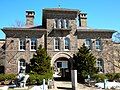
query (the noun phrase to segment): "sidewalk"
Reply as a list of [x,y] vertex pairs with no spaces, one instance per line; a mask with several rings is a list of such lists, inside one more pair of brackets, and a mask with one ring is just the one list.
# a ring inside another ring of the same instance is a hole
[[[72,83],[69,81],[55,81],[54,84],[55,84],[55,88],[53,89],[50,90],[72,90]],[[82,84],[79,84],[78,82],[77,89],[78,90],[103,90],[101,89],[97,89],[94,87],[88,87]]]

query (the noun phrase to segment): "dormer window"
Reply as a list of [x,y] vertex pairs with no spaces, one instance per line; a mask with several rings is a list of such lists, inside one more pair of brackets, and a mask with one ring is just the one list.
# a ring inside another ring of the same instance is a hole
[[61,28],[65,29],[69,28],[69,21],[66,19],[55,19],[54,22],[53,26],[54,25],[53,27],[56,28]]

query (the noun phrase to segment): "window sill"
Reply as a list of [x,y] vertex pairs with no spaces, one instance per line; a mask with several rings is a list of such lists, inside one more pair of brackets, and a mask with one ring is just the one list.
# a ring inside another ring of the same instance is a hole
[[24,52],[26,50],[20,50],[18,51]]
[[29,51],[33,51],[33,52],[37,50],[31,50]]
[[59,49],[55,49],[54,51],[61,51]]
[[64,51],[71,51],[68,49],[64,49]]
[[103,50],[97,49],[96,50],[96,51],[100,51],[99,52]]

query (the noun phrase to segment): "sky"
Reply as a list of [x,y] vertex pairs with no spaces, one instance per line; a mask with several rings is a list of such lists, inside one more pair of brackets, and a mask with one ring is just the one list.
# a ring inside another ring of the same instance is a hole
[[[34,10],[35,12],[35,19],[34,21],[35,25],[41,25],[42,19],[42,9],[45,8],[58,8],[60,4],[60,8],[78,9],[82,12],[88,13],[87,14],[87,26],[93,28],[104,29],[108,29],[115,30],[119,32],[120,32],[120,0],[0,0],[0,29],[4,27],[10,27],[15,25],[16,21],[20,21],[21,23],[25,23],[26,18],[25,17],[25,11],[28,10]],[[5,34],[0,30],[0,39],[4,39],[5,38]]]

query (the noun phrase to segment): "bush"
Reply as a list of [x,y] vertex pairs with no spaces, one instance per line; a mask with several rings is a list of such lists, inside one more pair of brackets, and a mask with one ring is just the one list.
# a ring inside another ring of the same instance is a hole
[[113,81],[115,79],[114,76],[115,78],[115,73],[107,73],[106,76],[109,81]]
[[106,74],[96,74],[91,77],[95,80],[97,81],[95,82],[103,82],[105,78],[106,79],[108,78],[104,75]]
[[0,81],[10,80],[14,80],[16,78],[16,74],[0,74]]
[[52,73],[48,73],[44,75],[34,74],[30,74],[30,76],[28,80],[28,84],[32,85],[36,85],[34,84],[38,85],[42,84],[44,78],[46,81],[46,83],[48,79],[52,79]]

